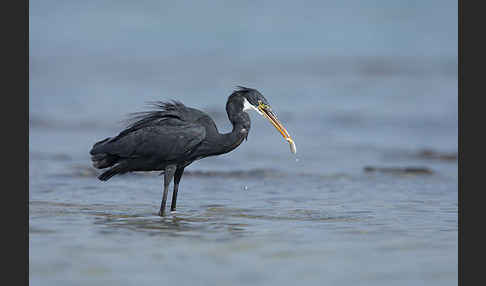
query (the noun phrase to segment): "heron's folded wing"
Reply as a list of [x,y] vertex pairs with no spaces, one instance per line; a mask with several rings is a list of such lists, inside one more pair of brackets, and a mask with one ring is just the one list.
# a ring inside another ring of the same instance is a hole
[[166,124],[149,126],[137,129],[124,135],[111,143],[112,147],[112,152],[121,157],[129,158],[146,157],[156,158],[160,160],[172,160],[177,159],[189,154],[206,136],[206,131],[204,127],[198,123],[176,122],[167,122]]

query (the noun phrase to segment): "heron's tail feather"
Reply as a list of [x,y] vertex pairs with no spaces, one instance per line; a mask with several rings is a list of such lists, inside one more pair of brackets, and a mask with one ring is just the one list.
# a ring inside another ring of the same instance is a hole
[[92,163],[94,168],[101,169],[106,168],[111,166],[118,162],[118,157],[116,156],[105,153],[99,153],[101,154],[96,154],[91,156]]
[[126,173],[127,171],[124,165],[125,164],[118,164],[104,172],[100,175],[99,174],[98,179],[102,181],[106,181],[108,180],[115,175],[120,174]]
[[100,141],[94,144],[91,150],[90,151],[92,163],[95,168],[101,169],[109,167],[115,164],[119,160],[118,156],[107,153],[107,144],[111,138],[107,138],[105,139]]
[[111,139],[111,137],[109,137],[105,139],[98,142],[94,144],[92,150],[90,152],[92,155],[92,152],[95,152],[97,147],[98,147],[104,143]]

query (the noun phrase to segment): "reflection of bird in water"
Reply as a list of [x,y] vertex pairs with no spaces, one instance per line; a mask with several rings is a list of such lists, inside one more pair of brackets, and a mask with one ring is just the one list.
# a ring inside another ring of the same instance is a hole
[[295,144],[286,130],[272,111],[267,101],[259,91],[250,88],[240,87],[229,96],[226,106],[227,115],[233,126],[232,132],[225,134],[220,134],[213,120],[205,113],[199,110],[187,107],[182,103],[175,101],[171,103],[163,102],[158,102],[154,105],[160,110],[137,113],[132,117],[132,123],[124,130],[115,137],[107,138],[94,144],[90,152],[93,166],[99,169],[110,168],[102,173],[98,178],[104,182],[115,175],[133,171],[161,171],[164,175],[164,190],[159,215],[164,216],[169,184],[174,177],[174,187],[171,206],[171,211],[175,211],[179,183],[186,166],[199,159],[229,152],[239,146],[248,135],[251,125],[250,118],[246,111],[253,110],[268,119],[289,143],[292,153],[296,152]]

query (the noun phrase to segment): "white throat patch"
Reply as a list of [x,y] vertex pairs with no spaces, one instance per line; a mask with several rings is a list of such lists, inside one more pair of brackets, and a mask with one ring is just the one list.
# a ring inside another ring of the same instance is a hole
[[258,114],[263,115],[261,111],[253,105],[251,103],[250,104],[246,98],[244,98],[243,111],[252,110],[256,111]]

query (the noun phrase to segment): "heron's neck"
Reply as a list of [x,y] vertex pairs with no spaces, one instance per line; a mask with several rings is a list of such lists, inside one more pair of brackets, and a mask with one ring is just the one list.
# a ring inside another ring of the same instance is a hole
[[217,155],[230,152],[240,145],[247,136],[250,129],[250,120],[248,114],[242,111],[238,114],[227,114],[233,126],[232,132],[226,133],[218,133],[218,136],[215,138],[217,142],[213,142],[216,148],[215,153]]
[[238,124],[233,124],[233,128],[231,132],[224,134],[220,134],[220,138],[219,138],[221,145],[220,143],[221,150],[219,150],[223,153],[227,153],[233,150],[240,145],[243,141],[248,135],[249,128],[248,124]]
[[250,118],[248,114],[243,111],[243,98],[234,94],[232,94],[228,99],[226,106],[227,115],[233,127],[231,132],[222,134],[218,132],[216,126],[214,127],[212,135],[207,136],[208,140],[206,145],[207,153],[211,154],[210,156],[227,153],[233,150],[240,145],[247,136],[251,126]]

